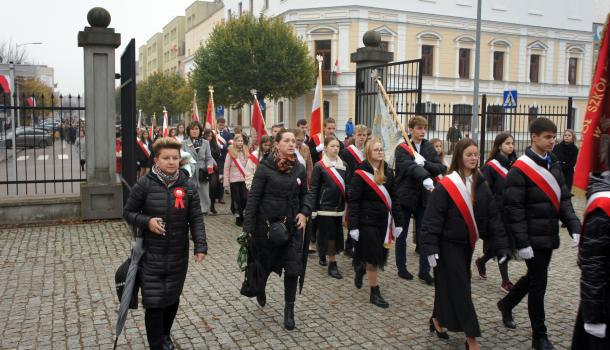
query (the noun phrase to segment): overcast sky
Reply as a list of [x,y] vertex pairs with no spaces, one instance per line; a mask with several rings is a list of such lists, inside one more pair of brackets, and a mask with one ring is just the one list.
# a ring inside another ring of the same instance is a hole
[[110,26],[120,33],[122,45],[117,49],[116,70],[120,70],[119,62],[120,55],[131,38],[136,38],[136,56],[137,48],[156,32],[161,31],[163,26],[175,16],[184,14],[185,9],[195,0],[51,0],[5,0],[2,5],[2,30],[0,30],[0,42],[12,41],[14,43],[43,42],[43,45],[31,45],[23,47],[27,50],[29,60],[35,63],[47,65],[55,69],[55,81],[63,94],[71,93],[76,94],[83,92],[83,50],[77,46],[77,33],[88,25],[86,18],[87,13],[92,7],[99,6],[106,8],[110,13],[112,18]]

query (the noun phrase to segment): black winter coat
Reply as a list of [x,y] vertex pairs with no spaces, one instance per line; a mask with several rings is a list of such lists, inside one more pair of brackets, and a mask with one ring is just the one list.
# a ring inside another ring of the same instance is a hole
[[[383,201],[373,189],[359,175],[355,174],[352,177],[348,195],[348,207],[349,215],[348,226],[349,230],[359,229],[360,226],[387,226],[387,221],[388,209]],[[396,188],[393,170],[386,165],[384,171],[386,178],[384,185],[388,191],[392,200],[392,214],[396,227],[402,227],[404,222],[399,199],[396,193]],[[366,160],[357,168],[373,174],[373,168]]]
[[[313,169],[311,182],[311,186],[309,194],[311,197],[308,202],[313,204],[312,211],[318,211],[341,212],[345,210],[345,197],[341,190],[331,177],[326,169],[324,169],[320,162],[317,162]],[[336,169],[340,176],[345,182],[346,171],[342,169]]]
[[[163,308],[178,302],[185,280],[188,266],[189,254],[189,229],[194,243],[194,254],[201,253],[207,254],[207,246],[205,230],[198,193],[188,180],[188,174],[181,170],[178,180],[168,188],[155,174],[150,173],[140,178],[134,186],[124,208],[123,218],[131,225],[135,225],[139,230],[144,240],[144,255],[141,260],[138,275],[142,296],[142,302],[145,308]],[[166,222],[166,232],[165,236],[154,234],[148,230],[148,221],[154,217],[160,217]],[[184,208],[176,208],[176,199],[175,194],[178,189],[184,190],[183,202]]]
[[[513,166],[508,172],[504,194],[504,200],[507,228],[514,241],[518,250],[530,246],[534,249],[555,249],[559,247],[559,218],[566,225],[570,234],[580,233],[580,222],[575,213],[571,201],[571,195],[565,185],[560,163],[554,155],[550,153],[552,161],[549,170],[561,187],[560,212],[557,211],[545,193],[519,169]],[[547,168],[547,161],[535,154],[529,146],[525,154],[542,167]]]
[[[482,173],[486,180],[490,189],[494,196],[496,205],[502,216],[504,212],[504,199],[503,197],[506,184],[506,178],[501,176],[500,174],[487,163],[482,167]],[[507,158],[497,151],[495,158],[505,169],[510,169],[512,165],[517,159],[515,153],[513,153]]]
[[[610,323],[610,217],[601,209],[596,209],[586,216],[581,239],[578,260],[582,273],[580,281],[580,309],[584,323]],[[591,177],[587,197],[588,198],[595,193],[603,191],[610,191],[610,177],[603,179]]]
[[149,156],[147,156],[141,148],[136,141],[136,157],[137,165],[140,167],[148,168],[152,168],[154,155],[152,149],[152,142],[148,142],[148,144],[144,143],[145,142],[142,143],[144,147],[148,150],[149,154]]
[[[470,244],[469,232],[461,213],[451,197],[443,185],[439,183],[432,192],[424,214],[418,248],[424,256],[439,254],[440,240],[461,244]],[[488,186],[484,177],[479,174],[474,196],[473,210],[480,238],[484,240],[487,248],[497,256],[510,255],[510,245],[492,193]]]
[[444,174],[447,170],[446,166],[442,163],[433,145],[428,140],[424,139],[420,146],[420,155],[424,157],[426,161],[423,167],[418,166],[415,162],[413,157],[400,145],[395,148],[396,185],[401,206],[414,210],[419,206],[425,206],[429,192],[424,190],[423,181],[427,178],[433,179],[440,174]]
[[561,165],[564,172],[574,172],[574,168],[576,164],[579,149],[574,143],[568,144],[563,141],[554,147],[553,152],[556,156]]

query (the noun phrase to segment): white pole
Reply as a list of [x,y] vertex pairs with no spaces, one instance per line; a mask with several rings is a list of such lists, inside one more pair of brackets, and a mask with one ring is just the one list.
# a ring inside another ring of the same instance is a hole
[[[481,30],[481,14],[482,0],[478,0],[477,11],[476,37],[475,58],[474,86],[473,101],[472,115],[471,122],[471,137],[473,140],[477,140],[478,136],[477,130],[478,126],[479,102],[479,82],[480,60],[480,52]],[[486,108],[483,105],[482,108]]]
[[[16,148],[16,122],[15,115],[17,112],[17,106],[12,106],[12,114],[11,112],[12,118],[11,124],[12,136],[12,163],[13,169],[15,173],[15,182],[17,179],[17,171]],[[15,90],[16,85],[15,80],[15,64],[11,62],[10,69],[11,93],[16,95],[18,100],[18,95]],[[11,106],[15,100],[16,99],[11,99]],[[10,100],[11,95],[9,95]]]

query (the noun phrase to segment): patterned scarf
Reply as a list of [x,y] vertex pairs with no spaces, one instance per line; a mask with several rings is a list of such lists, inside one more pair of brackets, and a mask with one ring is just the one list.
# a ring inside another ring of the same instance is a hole
[[158,166],[157,164],[154,164],[152,168],[152,172],[168,187],[173,183],[177,181],[179,177],[179,171],[172,175],[165,174]]
[[281,157],[278,150],[276,148],[273,153],[273,156],[275,161],[276,167],[279,171],[283,173],[287,173],[291,172],[291,171],[295,165],[296,161],[296,158],[294,154],[291,155],[286,157]]
[[202,144],[203,139],[201,138],[193,139],[192,137],[191,140],[194,148],[198,151]]

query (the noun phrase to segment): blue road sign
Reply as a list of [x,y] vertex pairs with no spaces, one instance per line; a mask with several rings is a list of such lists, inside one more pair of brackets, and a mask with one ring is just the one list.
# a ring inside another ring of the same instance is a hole
[[224,116],[224,106],[222,105],[218,105],[220,106],[216,106],[216,115],[219,116]]
[[503,108],[506,109],[510,109],[517,108],[518,94],[517,90],[511,90],[509,91],[504,91],[503,96]]

